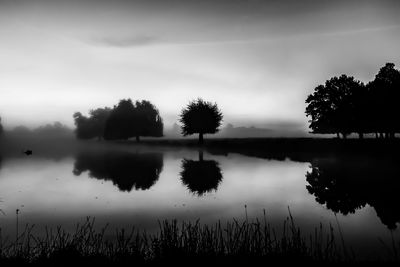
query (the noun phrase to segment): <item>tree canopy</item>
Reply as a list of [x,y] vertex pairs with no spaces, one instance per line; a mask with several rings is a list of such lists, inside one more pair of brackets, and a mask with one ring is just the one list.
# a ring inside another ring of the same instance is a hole
[[89,110],[89,117],[84,116],[79,112],[74,113],[73,117],[75,122],[76,128],[76,136],[80,139],[89,139],[96,138],[100,139],[103,138],[104,134],[105,125],[111,111],[111,109],[107,107],[103,108],[100,108]]
[[112,110],[109,117],[106,122],[104,134],[105,139],[111,140],[120,139],[127,139],[135,136],[138,142],[140,137],[140,136],[159,137],[163,136],[163,122],[158,110],[155,106],[148,101],[144,100],[133,103],[131,99],[123,99]]
[[359,107],[356,100],[358,95],[362,95],[366,87],[361,83],[350,76],[342,75],[339,77],[334,77],[326,81],[325,85],[320,85],[316,87],[313,94],[309,95],[306,101],[308,105],[306,109],[306,114],[311,117],[310,123],[310,127],[313,133],[320,133],[324,134],[329,133],[340,133],[345,137],[349,134],[354,131],[354,122],[360,119],[355,116]]
[[103,138],[108,140],[127,139],[135,136],[138,141],[140,136],[147,136],[158,137],[163,136],[163,122],[156,107],[150,102],[145,100],[133,102],[131,99],[122,99],[118,104],[111,109],[106,107],[102,108],[93,109],[89,111],[89,116],[85,116],[78,112],[73,115],[76,127],[76,134],[77,138],[82,139]]
[[181,131],[184,136],[190,135],[198,133],[199,135],[199,143],[202,144],[203,142],[203,134],[213,134],[219,131],[219,128],[222,122],[223,116],[216,103],[213,103],[205,101],[200,98],[190,102],[187,107],[182,110],[180,116],[180,121],[182,124]]
[[398,104],[398,100],[400,96],[400,71],[394,68],[396,66],[392,63],[388,63],[380,69],[374,80],[367,84],[367,87],[370,93],[369,104],[371,108],[369,113],[370,121],[370,131],[377,133],[379,132],[384,133],[393,138],[394,134],[400,132],[400,108]]
[[358,133],[361,139],[365,133],[376,133],[376,136],[386,134],[387,137],[394,137],[396,133],[400,132],[400,115],[398,106],[396,102],[400,95],[400,72],[394,68],[394,63],[388,63],[380,69],[374,80],[365,85],[351,76],[343,75],[339,77],[333,77],[326,81],[324,85],[319,85],[315,88],[313,93],[306,98],[306,115],[311,117],[309,126],[313,133],[324,134],[342,134],[343,138],[352,133]]

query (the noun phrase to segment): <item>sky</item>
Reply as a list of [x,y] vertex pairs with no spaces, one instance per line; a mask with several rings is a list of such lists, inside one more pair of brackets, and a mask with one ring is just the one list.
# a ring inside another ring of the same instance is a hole
[[305,99],[315,87],[331,77],[345,73],[365,82],[370,81],[387,61],[400,66],[400,1],[372,0],[359,1],[293,0],[117,0],[40,0],[0,0],[0,114],[4,127],[9,128],[22,124],[32,127],[57,121],[73,127],[72,114],[77,111],[84,113],[93,108],[116,105],[121,98],[147,99],[157,106],[167,128],[176,122],[181,109],[191,100],[199,97],[217,103],[224,114],[224,124],[231,123],[236,126],[272,127],[307,131],[308,123],[305,114]]

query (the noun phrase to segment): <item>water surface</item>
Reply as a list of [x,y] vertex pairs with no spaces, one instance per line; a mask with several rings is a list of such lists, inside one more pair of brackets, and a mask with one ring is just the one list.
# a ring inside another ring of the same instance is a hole
[[386,252],[379,239],[390,245],[392,233],[398,241],[400,237],[398,228],[400,222],[398,169],[393,160],[375,158],[334,156],[315,157],[301,161],[265,159],[230,153],[217,155],[192,149],[145,148],[132,146],[121,148],[102,146],[98,148],[82,148],[55,155],[35,151],[33,156],[28,157],[21,154],[3,155],[0,172],[0,207],[3,212],[0,216],[0,225],[4,235],[14,236],[16,227],[16,209],[19,209],[19,228],[27,224],[34,224],[37,235],[43,233],[45,226],[61,226],[72,231],[77,222],[81,222],[88,216],[95,217],[99,227],[109,223],[111,228],[129,227],[133,225],[150,232],[155,231],[161,219],[196,220],[211,224],[219,220],[246,219],[261,218],[265,209],[269,222],[279,230],[287,216],[289,207],[297,225],[306,233],[312,233],[321,222],[327,229],[330,223],[336,230],[340,227],[347,245],[355,250],[357,254],[367,257],[384,256]]

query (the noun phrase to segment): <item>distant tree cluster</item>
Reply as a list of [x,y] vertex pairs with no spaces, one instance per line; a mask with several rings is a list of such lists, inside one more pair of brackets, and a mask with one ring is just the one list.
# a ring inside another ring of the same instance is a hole
[[73,135],[73,131],[67,126],[57,121],[53,123],[40,126],[32,129],[25,126],[20,125],[13,128],[7,132],[7,136],[12,137],[27,139],[36,138],[42,139],[55,138],[71,138]]
[[158,137],[163,136],[163,121],[156,107],[148,101],[136,101],[134,104],[131,99],[123,99],[113,108],[100,108],[90,111],[88,117],[84,116],[79,112],[78,112],[73,115],[76,127],[76,136],[80,139],[90,139],[94,138],[110,140],[128,139],[134,136],[138,142],[141,136],[145,136]]
[[380,69],[374,80],[366,84],[366,85],[350,76],[344,75],[327,80],[324,85],[320,85],[315,88],[313,94],[309,95],[306,100],[306,115],[311,117],[310,126],[312,133],[325,134],[336,134],[345,138],[352,133],[358,133],[361,139],[364,134],[373,133],[378,137],[394,138],[396,133],[400,133],[400,109],[397,102],[400,96],[400,71],[396,69],[394,63],[388,63]]

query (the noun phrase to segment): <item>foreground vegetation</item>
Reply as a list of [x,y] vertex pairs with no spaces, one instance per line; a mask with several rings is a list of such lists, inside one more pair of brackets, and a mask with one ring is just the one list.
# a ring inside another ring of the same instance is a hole
[[193,265],[238,263],[286,263],[329,264],[327,265],[379,263],[394,264],[398,263],[397,252],[399,244],[394,244],[393,248],[389,249],[392,256],[381,263],[379,259],[372,262],[358,261],[345,245],[342,236],[337,236],[332,226],[325,230],[322,225],[315,229],[314,235],[305,236],[296,225],[289,211],[289,216],[283,223],[282,231],[277,231],[270,226],[266,219],[264,210],[264,219],[252,221],[247,220],[241,222],[234,220],[225,224],[219,222],[210,226],[202,224],[198,221],[193,223],[185,222],[179,224],[175,221],[164,221],[159,223],[159,231],[153,235],[133,229],[128,232],[122,229],[116,231],[116,238],[112,240],[105,239],[106,227],[96,232],[94,225],[94,219],[87,218],[86,222],[77,226],[74,233],[68,233],[59,227],[55,230],[47,229],[43,237],[33,236],[32,231],[33,227],[29,227],[12,242],[0,240],[0,266],[8,265],[69,265],[73,264],[114,265],[154,265],[170,263],[175,265],[188,264]]

